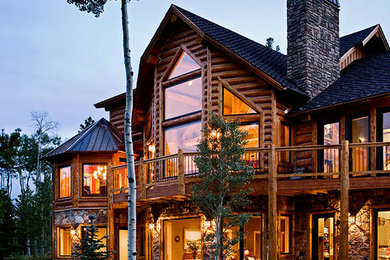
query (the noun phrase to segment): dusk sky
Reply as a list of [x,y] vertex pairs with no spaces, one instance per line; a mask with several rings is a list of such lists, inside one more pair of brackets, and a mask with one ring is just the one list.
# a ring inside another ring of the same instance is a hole
[[[31,133],[30,111],[48,111],[52,119],[60,123],[59,135],[64,139],[76,134],[80,124],[90,115],[96,120],[109,115],[103,110],[94,108],[93,104],[125,91],[124,68],[123,64],[120,1],[109,1],[101,18],[96,18],[90,14],[80,12],[74,5],[69,5],[66,0],[0,0],[0,85],[1,89],[0,102],[0,128],[10,132],[19,127],[25,133]],[[283,53],[286,53],[286,0],[245,0],[237,1],[227,0],[221,1],[199,0],[193,1],[142,0],[131,2],[129,9],[133,71],[137,74],[139,59],[169,7],[173,3],[256,41],[264,44],[266,37],[273,37]],[[380,23],[387,37],[390,37],[390,0],[340,0],[341,7],[340,18],[340,36],[347,34]]]

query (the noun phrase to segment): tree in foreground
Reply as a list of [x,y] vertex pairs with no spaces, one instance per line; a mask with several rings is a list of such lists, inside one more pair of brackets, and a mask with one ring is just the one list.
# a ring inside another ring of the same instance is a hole
[[[131,65],[131,59],[129,42],[130,36],[128,22],[127,4],[131,0],[121,0],[122,23],[123,41],[124,60],[126,77],[126,105],[124,123],[124,128],[125,144],[127,164],[128,180],[129,185],[128,208],[128,259],[136,260],[137,256],[136,245],[136,183],[133,146],[132,135],[132,126],[131,126],[133,111],[133,73]],[[108,0],[67,0],[68,3],[76,5],[81,11],[85,11],[89,13],[93,13],[97,18],[104,10],[104,6]]]
[[254,169],[243,159],[247,133],[239,131],[239,122],[230,121],[226,122],[214,115],[203,131],[205,137],[198,146],[199,157],[195,158],[195,162],[199,170],[199,174],[203,181],[194,185],[191,192],[191,200],[207,217],[213,219],[216,224],[215,234],[204,238],[213,245],[214,259],[219,260],[230,254],[233,250],[233,246],[239,242],[240,235],[238,231],[232,238],[228,236],[232,228],[245,225],[250,220],[250,215],[245,213],[239,214],[250,202],[248,196],[252,189],[247,187],[254,176]]
[[113,252],[108,250],[108,247],[106,242],[108,237],[104,236],[98,239],[98,228],[94,225],[94,221],[96,217],[95,215],[90,215],[89,218],[90,222],[90,226],[86,227],[83,237],[80,242],[80,244],[75,246],[76,252],[74,255],[75,259],[86,260],[108,259],[112,257]]

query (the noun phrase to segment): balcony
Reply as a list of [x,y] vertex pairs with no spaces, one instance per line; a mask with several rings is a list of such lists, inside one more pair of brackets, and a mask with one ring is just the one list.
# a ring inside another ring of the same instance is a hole
[[[246,149],[243,160],[247,161],[255,169],[255,176],[251,184],[255,195],[266,195],[270,193],[269,183],[273,183],[278,195],[316,194],[340,190],[342,183],[346,183],[349,189],[353,190],[360,189],[369,189],[390,188],[390,142],[362,143],[350,143],[345,140],[342,144],[334,145],[320,145],[302,146],[255,148]],[[194,160],[198,153],[183,153],[180,149],[178,154],[160,157],[147,160],[136,161],[137,179],[137,187],[138,205],[176,200],[184,200],[189,196],[192,184],[201,181]],[[125,165],[111,167],[114,173],[114,204],[127,206],[127,178]]]

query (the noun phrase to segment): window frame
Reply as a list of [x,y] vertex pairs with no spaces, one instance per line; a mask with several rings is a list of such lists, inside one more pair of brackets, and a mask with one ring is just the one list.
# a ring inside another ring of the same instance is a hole
[[81,182],[82,184],[81,189],[82,187],[82,192],[81,192],[83,197],[106,197],[108,196],[107,187],[107,181],[108,177],[106,180],[106,194],[85,194],[84,191],[84,165],[102,165],[106,166],[107,172],[107,178],[108,176],[108,166],[107,162],[93,162],[91,163],[87,162],[83,162],[82,165],[82,172],[81,176],[82,180]]
[[[222,115],[225,116],[229,117],[234,116],[239,116],[254,115],[259,114],[259,112],[249,104],[246,102],[240,97],[235,94],[228,88],[223,84],[222,85]],[[229,92],[235,97],[245,104],[253,110],[255,111],[253,113],[237,114],[225,114],[225,90]]]
[[[338,142],[340,145],[341,141],[341,118],[337,118],[339,119],[322,121],[318,122],[317,127],[317,144],[322,145],[324,145],[324,126],[328,124],[333,124],[338,123],[339,125],[338,129],[339,133],[339,138]],[[318,150],[317,154],[318,158],[317,166],[318,168],[318,172],[324,172],[325,169],[324,164],[324,150]],[[341,161],[340,154],[340,149],[339,152],[339,167],[338,172],[340,172],[341,168],[340,159]]]
[[[378,259],[378,225],[379,227],[378,218],[379,212],[384,211],[390,211],[390,209],[389,207],[386,207],[382,208],[376,208],[374,211],[373,217],[374,221],[374,232],[370,232],[374,235],[373,241],[374,239],[374,259]],[[371,240],[371,237],[370,238]]]
[[288,244],[289,248],[288,252],[281,252],[281,247],[280,248],[279,252],[281,256],[293,255],[293,237],[294,239],[293,233],[294,229],[293,228],[293,214],[291,213],[283,213],[279,215],[279,242],[281,246],[281,243],[281,239],[282,241],[281,234],[281,217],[288,217],[288,226],[289,224],[288,230],[289,234],[288,235]]
[[56,255],[60,258],[67,258],[72,257],[72,250],[73,238],[71,232],[70,235],[70,241],[71,245],[70,246],[70,250],[71,254],[69,255],[61,255],[61,235],[60,230],[63,229],[70,229],[70,231],[72,230],[72,226],[68,225],[64,226],[57,226],[57,250]]
[[[58,199],[67,199],[72,198],[72,186],[73,188],[72,181],[72,165],[70,164],[66,164],[66,165],[58,167]],[[65,197],[61,197],[61,169],[68,167],[70,168],[70,175],[69,179],[70,185],[70,191],[69,196]]]
[[241,122],[239,126],[252,125],[256,124],[258,127],[258,146],[255,148],[259,148],[260,146],[260,122],[258,121],[248,121],[244,122]]
[[[280,122],[280,127],[285,126],[288,128],[288,145],[286,146],[291,146],[292,142],[292,125],[287,122],[283,121]],[[291,163],[292,160],[291,151],[285,151],[287,154],[287,158],[288,158],[286,162]],[[280,142],[280,146],[283,147],[281,143],[281,139]]]
[[[385,113],[390,113],[390,107],[386,107],[377,110],[377,114],[376,127],[377,131],[376,136],[376,141],[379,142],[383,142],[383,127],[384,117],[383,117]],[[377,159],[376,166],[378,170],[382,170],[384,169],[383,167],[384,153],[383,149],[378,149],[379,147],[376,148]]]

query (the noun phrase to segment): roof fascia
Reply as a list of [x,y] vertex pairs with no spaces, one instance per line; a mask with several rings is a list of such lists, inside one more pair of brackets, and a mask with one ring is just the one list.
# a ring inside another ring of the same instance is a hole
[[374,29],[362,42],[363,46],[365,46],[372,38],[377,32],[379,35],[380,39],[381,39],[384,46],[387,52],[388,50],[389,52],[389,45],[386,38],[380,25],[378,24]]

